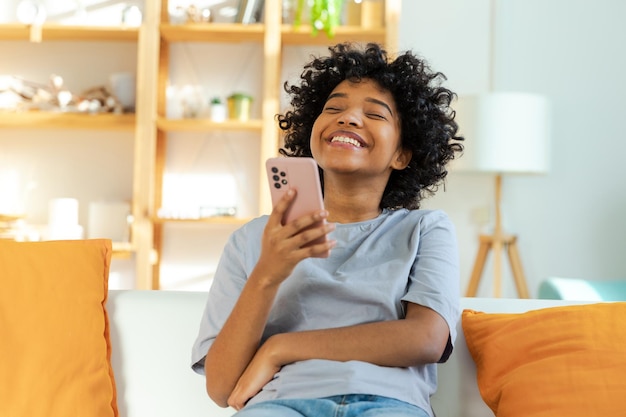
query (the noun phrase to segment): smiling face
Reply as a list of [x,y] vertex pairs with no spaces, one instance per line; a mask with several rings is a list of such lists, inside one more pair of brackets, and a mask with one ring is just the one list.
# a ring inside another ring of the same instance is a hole
[[385,185],[392,171],[403,169],[409,164],[411,152],[402,148],[401,143],[400,119],[395,102],[390,92],[383,89],[373,80],[364,79],[359,82],[343,81],[331,92],[321,113],[314,123],[311,136],[311,151],[319,166],[324,170],[325,176],[334,174],[358,174],[363,178],[377,178]]

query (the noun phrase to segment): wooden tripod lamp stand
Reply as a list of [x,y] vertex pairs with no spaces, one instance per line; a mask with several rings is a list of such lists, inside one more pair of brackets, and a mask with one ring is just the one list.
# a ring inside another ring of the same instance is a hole
[[494,263],[493,291],[495,297],[500,297],[502,293],[502,254],[505,249],[508,256],[517,291],[520,298],[529,298],[529,294],[520,258],[517,247],[517,237],[513,235],[504,234],[502,228],[500,203],[501,199],[501,190],[502,174],[496,175],[496,184],[495,188],[496,200],[495,227],[492,235],[479,235],[479,248],[475,262],[473,267],[469,285],[466,292],[466,297],[475,297],[477,293],[478,288],[488,254],[492,250]]
[[517,236],[503,233],[501,212],[502,174],[536,174],[548,172],[549,163],[549,141],[548,104],[545,98],[531,94],[519,93],[489,93],[483,95],[459,97],[455,110],[460,133],[466,139],[464,155],[451,167],[454,172],[483,172],[495,174],[495,222],[493,234],[479,236],[479,247],[466,293],[468,297],[476,296],[485,265],[489,252],[492,252],[494,264],[493,292],[495,297],[502,296],[502,252],[507,254],[519,298],[529,298],[529,293],[517,246]]

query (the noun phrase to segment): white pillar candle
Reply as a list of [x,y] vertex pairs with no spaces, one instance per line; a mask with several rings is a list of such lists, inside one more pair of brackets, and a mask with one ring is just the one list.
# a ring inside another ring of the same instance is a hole
[[83,229],[78,222],[78,211],[79,205],[78,200],[71,198],[58,198],[49,201],[48,222],[48,228],[46,236],[47,240],[83,239]]
[[128,218],[130,214],[130,204],[125,202],[108,201],[110,202],[91,202],[89,205],[89,218],[87,228],[87,234],[88,238],[106,238],[116,242],[127,242],[129,239],[129,227]]

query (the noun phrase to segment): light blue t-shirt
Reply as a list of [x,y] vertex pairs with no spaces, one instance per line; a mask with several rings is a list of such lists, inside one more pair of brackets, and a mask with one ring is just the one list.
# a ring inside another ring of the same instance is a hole
[[[385,211],[375,219],[351,224],[338,224],[330,237],[338,242],[327,259],[310,258],[299,263],[292,274],[279,289],[264,332],[263,340],[277,333],[348,326],[363,323],[400,319],[404,317],[404,303],[409,302],[428,307],[440,314],[448,324],[452,343],[456,337],[456,327],[460,314],[459,263],[455,230],[447,215],[441,211],[399,209]],[[407,368],[385,367],[359,361],[342,362],[318,359],[297,362],[284,366],[250,403],[279,398],[317,398],[345,394],[365,394],[385,396],[417,405],[432,415],[429,399],[436,389],[436,364]],[[268,217],[262,216],[248,223],[233,233],[227,243],[217,268],[192,354],[192,368],[202,374],[206,353],[229,315],[260,255],[262,234]]]

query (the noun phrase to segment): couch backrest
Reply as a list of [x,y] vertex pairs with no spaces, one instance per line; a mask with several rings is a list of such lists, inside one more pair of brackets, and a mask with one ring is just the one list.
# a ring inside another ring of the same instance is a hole
[[206,293],[162,291],[119,290],[109,292],[107,307],[111,325],[112,359],[118,395],[118,405],[121,417],[170,417],[174,416],[197,417],[223,417],[232,415],[235,410],[219,408],[207,396],[203,377],[196,374],[190,368],[191,347],[195,339],[206,300]]
[[[197,417],[223,417],[232,415],[235,410],[219,408],[209,399],[205,391],[204,378],[190,370],[190,350],[197,333],[200,320],[206,300],[206,292],[194,292],[118,290],[110,292],[107,307],[111,324],[112,358],[118,394],[118,403],[121,417],[169,417],[174,416]],[[493,417],[493,414],[483,402],[477,389],[475,367],[467,348],[460,323],[459,332],[454,351],[449,361],[439,366],[439,390],[433,398],[433,407],[438,417]],[[580,303],[560,300],[538,300],[463,298],[461,307],[480,311],[515,313],[552,306]]]

